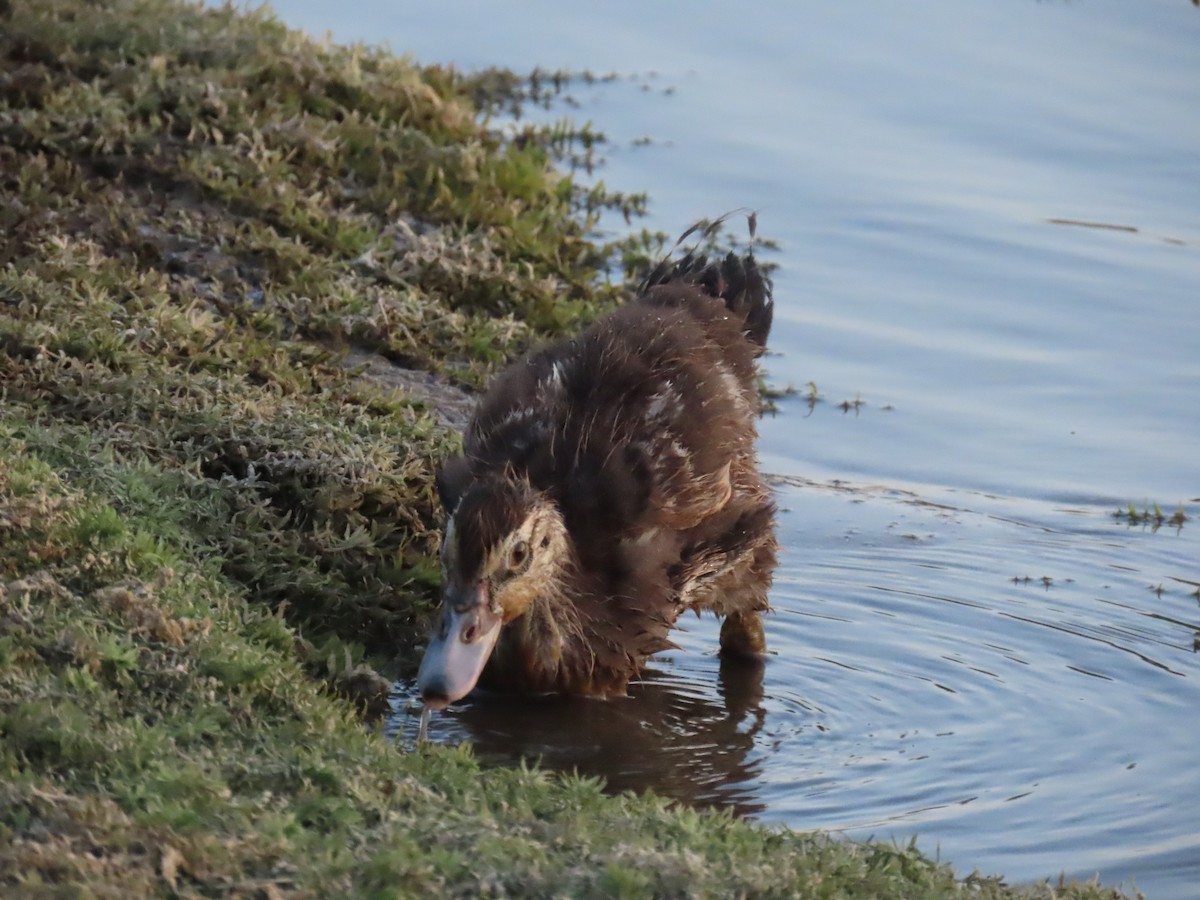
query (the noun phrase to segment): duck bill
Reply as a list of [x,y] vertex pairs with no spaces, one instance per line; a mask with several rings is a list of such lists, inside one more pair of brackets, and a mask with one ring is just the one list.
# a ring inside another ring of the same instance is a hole
[[431,638],[418,673],[417,686],[426,707],[441,710],[470,692],[478,680],[498,639],[503,622],[501,616],[491,610],[486,585],[480,585],[467,596],[466,603],[455,603],[462,593],[446,594],[440,619]]

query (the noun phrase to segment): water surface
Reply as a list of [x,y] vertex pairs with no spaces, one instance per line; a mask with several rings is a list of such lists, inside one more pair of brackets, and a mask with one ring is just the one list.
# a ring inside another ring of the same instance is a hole
[[[578,117],[592,120],[613,139],[602,175],[610,187],[651,192],[650,226],[675,233],[696,219],[746,205],[759,210],[760,230],[780,242],[770,377],[778,385],[815,383],[822,400],[813,407],[795,396],[762,423],[762,458],[778,489],[783,553],[767,633],[775,654],[763,667],[721,668],[713,621],[688,619],[678,652],[660,659],[626,701],[476,699],[434,719],[436,740],[471,740],[486,759],[541,758],[547,765],[605,776],[614,789],[650,789],[691,802],[724,805],[769,822],[917,842],[957,865],[1020,880],[1066,874],[1135,882],[1150,898],[1194,898],[1200,879],[1200,782],[1193,770],[1200,733],[1200,603],[1200,308],[1200,10],[1183,0],[997,3],[713,4],[405,3],[278,0],[287,22],[344,40],[384,41],[427,62],[618,71],[616,83],[574,88]],[[1193,519],[1181,529],[1131,527],[1110,514],[1129,502],[1186,506]]]

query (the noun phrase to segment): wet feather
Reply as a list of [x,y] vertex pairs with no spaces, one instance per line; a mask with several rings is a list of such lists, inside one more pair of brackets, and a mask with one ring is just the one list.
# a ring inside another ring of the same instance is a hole
[[[438,489],[450,519],[443,555],[448,597],[484,597],[505,620],[480,680],[494,687],[525,692],[556,691],[606,696],[622,694],[649,657],[673,646],[668,635],[683,610],[710,610],[724,617],[722,652],[753,654],[764,648],[761,622],[775,561],[774,506],[756,465],[757,359],[764,351],[773,313],[771,289],[752,256],[729,255],[716,263],[690,253],[655,268],[634,301],[595,323],[579,337],[537,350],[497,375],[464,433],[464,455],[446,460],[438,474]],[[456,698],[436,694],[444,682],[422,665],[422,691],[442,704]]]

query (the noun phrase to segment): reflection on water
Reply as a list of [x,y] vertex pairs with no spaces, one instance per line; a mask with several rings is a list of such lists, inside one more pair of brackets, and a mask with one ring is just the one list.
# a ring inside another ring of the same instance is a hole
[[[563,697],[515,698],[478,691],[469,701],[431,719],[429,739],[450,744],[469,740],[477,757],[492,763],[536,762],[547,768],[603,778],[612,792],[652,790],[660,795],[696,806],[720,806],[745,815],[762,812],[766,805],[756,797],[755,780],[763,761],[753,751],[766,714],[763,704],[763,664],[733,660],[720,666],[715,685],[694,684],[686,672],[651,668],[630,688],[629,697],[609,700]],[[401,718],[393,720],[392,731],[412,734],[412,724]],[[404,709],[403,694],[393,697],[395,707]]]

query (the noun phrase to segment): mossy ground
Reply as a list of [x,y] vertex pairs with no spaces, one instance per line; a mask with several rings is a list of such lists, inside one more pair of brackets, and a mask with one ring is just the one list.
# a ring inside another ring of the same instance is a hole
[[596,783],[524,770],[480,770],[467,751],[434,747],[407,754],[364,726],[360,710],[379,706],[392,676],[408,671],[437,586],[433,464],[457,440],[439,425],[429,395],[382,388],[346,362],[370,353],[449,385],[476,386],[511,352],[542,335],[574,327],[621,297],[608,276],[657,248],[653,235],[604,244],[592,235],[598,210],[636,211],[641,200],[579,185],[554,164],[595,137],[547,128],[504,142],[481,125],[479,105],[511,97],[515,82],[494,72],[471,78],[356,47],[321,46],[264,15],[154,0],[78,1],[0,2],[0,893],[23,896],[556,894],[865,897],[1113,897],[1095,885],[1013,889],[973,878],[965,885],[911,848],[865,845],[770,830],[640,797],[607,798]]

